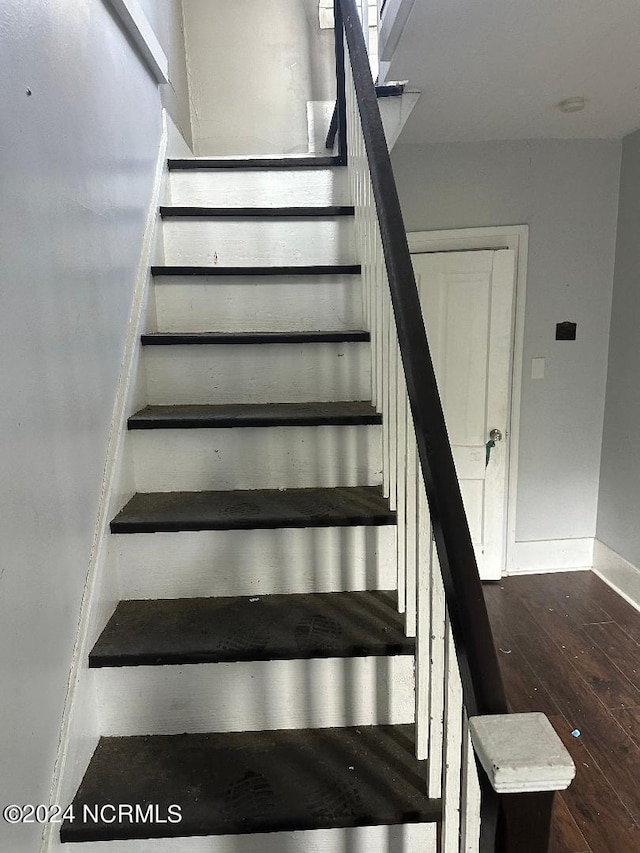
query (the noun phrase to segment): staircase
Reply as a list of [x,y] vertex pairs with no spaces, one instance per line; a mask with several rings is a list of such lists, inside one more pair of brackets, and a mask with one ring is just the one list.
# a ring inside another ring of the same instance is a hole
[[382,490],[382,417],[371,404],[371,353],[363,313],[362,283],[345,167],[329,159],[170,162],[170,204],[161,208],[165,263],[152,269],[155,328],[142,336],[147,405],[128,420],[128,440],[137,492],[110,522],[119,570],[121,600],[90,653],[102,735],[74,799],[74,820],[63,824],[59,838],[74,851],[225,853],[436,853],[441,801],[428,798],[426,762],[415,759],[414,640],[407,637],[397,601],[396,516]]
[[169,161],[168,204],[161,207],[163,256],[152,269],[153,283],[135,399],[147,403],[128,420],[126,455],[131,468],[110,527],[110,567],[118,576],[94,584],[113,612],[83,634],[96,639],[81,677],[74,753],[64,753],[63,790],[74,790],[98,724],[101,735],[57,838],[45,836],[45,849],[92,853],[549,853],[554,791],[568,786],[576,767],[543,714],[509,714],[426,334],[386,141],[355,0],[335,0],[337,155],[320,158]]

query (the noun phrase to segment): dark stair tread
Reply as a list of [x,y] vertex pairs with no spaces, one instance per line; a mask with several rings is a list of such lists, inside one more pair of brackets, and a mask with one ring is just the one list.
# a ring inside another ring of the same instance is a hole
[[185,664],[322,658],[414,654],[415,641],[404,636],[404,619],[398,614],[396,592],[378,591],[283,594],[248,597],[223,597],[120,601],[89,656],[89,667]]
[[401,96],[404,92],[405,88],[405,84],[396,82],[397,83],[392,83],[376,85],[375,90],[378,98],[395,97]]
[[319,275],[357,275],[361,273],[361,264],[325,264],[323,265],[261,266],[237,266],[231,267],[209,266],[151,266],[151,276],[240,276],[244,275],[257,276]]
[[112,521],[110,527],[112,533],[164,532],[187,530],[235,530],[375,525],[390,525],[396,523],[396,514],[390,510],[380,487],[374,486],[286,489],[205,491],[136,493]]
[[[92,841],[134,838],[204,836],[426,822],[432,823],[441,821],[441,801],[426,798],[426,764],[414,758],[414,727],[410,725],[360,727],[202,734],[158,735],[101,738],[74,800],[75,821],[61,826],[61,841]],[[169,804],[181,807],[181,823],[90,822],[82,819],[84,804],[157,804],[160,815],[166,815]]]
[[368,401],[343,401],[337,402],[281,403],[259,404],[181,405],[148,406],[131,416],[128,421],[128,429],[207,428],[341,425],[361,425],[382,424],[382,417]]
[[218,332],[214,331],[200,332],[159,332],[143,334],[140,339],[143,345],[192,345],[223,344],[270,344],[315,343],[367,342],[370,338],[369,332],[362,330],[347,330],[343,331],[310,331],[288,332]]
[[174,158],[168,160],[169,171],[227,169],[250,170],[293,169],[322,168],[345,165],[339,156],[319,156],[317,157],[249,158],[231,158],[227,159],[211,158],[188,158],[184,159]]
[[210,217],[221,218],[296,218],[301,217],[316,218],[354,215],[354,206],[348,205],[307,206],[283,207],[235,207],[182,206],[164,205],[159,207],[161,218],[206,218]]

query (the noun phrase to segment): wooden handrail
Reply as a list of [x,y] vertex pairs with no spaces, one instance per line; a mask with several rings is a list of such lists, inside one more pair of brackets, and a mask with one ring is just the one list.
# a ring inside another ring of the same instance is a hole
[[466,708],[470,715],[507,713],[507,705],[481,585],[430,353],[398,196],[357,10],[355,0],[337,0],[337,8],[342,13],[382,241],[398,340],[416,434],[420,462],[426,486],[432,524],[443,576],[448,607],[459,660]]
[[[469,716],[508,713],[508,707],[468,525],[457,476],[427,338],[400,205],[361,26],[355,0],[335,0],[337,92],[336,114],[340,148],[346,158],[346,110],[344,81],[340,82],[344,67],[343,26],[346,40],[384,256],[398,343],[415,431],[419,461],[426,489],[433,535],[437,550],[462,684],[464,708]],[[546,853],[544,820],[540,820],[541,834],[532,833],[527,840],[515,827],[532,824],[528,819],[533,813],[530,796],[507,797],[496,794],[483,769],[478,765],[481,790],[481,827],[480,850],[486,853]],[[550,819],[552,796],[536,798],[537,813]]]
[[346,101],[345,82],[345,67],[343,31],[344,25],[342,8],[339,2],[334,0],[334,22],[336,77],[336,103],[327,139],[325,145],[329,146],[330,136],[333,132],[331,147],[333,149],[336,133],[338,137],[338,155],[341,161],[346,165],[347,157]]
[[[347,164],[346,111],[343,32],[344,28],[383,252],[398,343],[415,431],[418,458],[426,489],[432,531],[438,555],[448,613],[462,686],[463,702],[467,716],[508,715],[508,707],[438,389],[428,343],[401,210],[360,21],[355,0],[335,0],[337,93],[336,120],[341,162]],[[553,791],[498,795],[478,761],[481,796],[480,853],[548,853],[553,799]]]

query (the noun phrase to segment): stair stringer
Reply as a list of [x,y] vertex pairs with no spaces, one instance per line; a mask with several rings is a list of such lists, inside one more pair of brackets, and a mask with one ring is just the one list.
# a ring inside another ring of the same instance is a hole
[[[147,213],[114,406],[110,427],[98,513],[72,659],[50,796],[50,804],[67,804],[71,801],[100,737],[100,731],[94,671],[88,668],[88,654],[120,597],[116,562],[109,544],[109,521],[136,491],[130,443],[126,441],[127,420],[146,401],[146,375],[142,357],[141,334],[155,329],[155,306],[150,285],[150,264],[163,262],[159,206],[166,197],[168,181],[168,138],[172,136],[174,147],[179,133],[163,108],[161,137],[156,160],[155,175]],[[41,853],[64,850],[59,839],[59,823],[47,823],[43,832]],[[186,144],[182,139],[178,151]]]

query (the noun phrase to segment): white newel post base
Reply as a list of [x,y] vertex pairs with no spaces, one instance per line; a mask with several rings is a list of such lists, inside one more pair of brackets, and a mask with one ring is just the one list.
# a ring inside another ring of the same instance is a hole
[[521,713],[514,714],[478,716],[469,718],[470,733],[474,749],[495,791],[501,794],[511,794],[562,790],[568,787],[575,775],[575,766],[569,754],[546,716],[541,713]]

